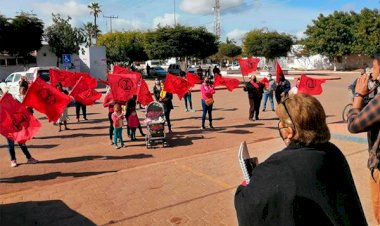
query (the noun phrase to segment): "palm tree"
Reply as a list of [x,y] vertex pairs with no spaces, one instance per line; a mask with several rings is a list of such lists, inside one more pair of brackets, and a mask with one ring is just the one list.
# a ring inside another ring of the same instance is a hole
[[[102,11],[101,11],[99,3],[94,2],[87,6],[91,10],[90,14],[93,15],[94,15],[94,26],[97,27],[97,18]],[[95,39],[97,36],[97,31],[95,34]]]
[[85,24],[81,30],[86,38],[86,46],[91,47],[92,45],[92,39],[97,36],[94,36],[101,31],[93,24],[94,23],[89,22]]

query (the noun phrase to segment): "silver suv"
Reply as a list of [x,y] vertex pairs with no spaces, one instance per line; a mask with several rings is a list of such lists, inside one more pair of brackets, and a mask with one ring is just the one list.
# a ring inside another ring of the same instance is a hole
[[176,75],[180,75],[181,69],[180,70],[180,65],[178,64],[170,64],[168,68],[168,73]]

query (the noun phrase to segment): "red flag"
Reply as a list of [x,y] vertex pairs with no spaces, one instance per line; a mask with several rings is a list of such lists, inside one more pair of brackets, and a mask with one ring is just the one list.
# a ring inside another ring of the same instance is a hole
[[100,82],[106,86],[109,86],[109,82],[105,80],[99,79]]
[[49,69],[50,82],[54,87],[59,83],[61,83],[63,87],[73,87],[76,83],[78,79],[75,74],[76,73],[64,70],[52,69],[53,68]]
[[259,65],[260,60],[259,58],[255,58],[241,59],[241,58],[237,61],[239,61],[241,71],[243,76],[247,76],[248,74],[256,71],[257,69],[258,63]]
[[131,97],[132,96],[137,94],[137,91],[138,81],[135,75],[133,74],[110,74],[108,77],[112,93],[114,100],[121,101],[128,101]]
[[87,84],[85,82],[84,76],[83,78],[82,76],[72,90],[70,94],[70,95],[74,97],[75,100],[85,105],[92,105],[98,100],[102,97],[102,94],[98,92],[92,88],[88,88]]
[[219,75],[215,75],[215,86],[225,86],[230,91],[232,91],[240,85],[240,81],[238,79],[230,78],[223,78]]
[[164,87],[165,91],[175,94],[177,94],[177,96],[179,97],[180,101],[183,97],[189,90],[192,86],[192,84],[188,82],[188,81],[180,77],[168,73],[165,80]]
[[60,117],[64,110],[71,101],[70,97],[49,84],[44,82],[39,76],[30,86],[22,104],[26,106],[34,108],[40,112],[47,115],[49,121],[57,121]]
[[323,79],[314,79],[309,77],[305,75],[301,75],[301,78],[298,87],[298,92],[312,95],[318,95],[322,93],[323,91],[321,84],[326,82],[325,81],[327,80]]
[[41,123],[19,102],[12,97],[9,93],[5,93],[0,100],[0,133],[6,137],[16,142],[23,144],[34,137],[41,127]]
[[140,80],[140,84],[139,89],[137,96],[137,101],[141,104],[145,106],[154,101],[151,92],[149,90],[148,84],[144,81],[146,80]]
[[278,62],[276,60],[276,83],[279,83],[280,81],[280,77],[284,77],[284,74]]
[[196,84],[202,83],[202,80],[195,74],[188,72],[186,74],[187,81],[194,86]]
[[[77,79],[75,80],[77,81],[82,77],[83,77],[83,81],[88,87],[89,88],[96,88],[97,86],[97,80],[93,77],[87,73],[83,72],[75,72],[75,75]],[[74,86],[76,84],[75,82]]]
[[113,70],[113,74],[127,74],[131,72],[130,70],[124,67],[122,67],[118,65],[114,65]]
[[269,86],[269,80],[265,77],[258,82],[264,84],[265,88],[268,88]]

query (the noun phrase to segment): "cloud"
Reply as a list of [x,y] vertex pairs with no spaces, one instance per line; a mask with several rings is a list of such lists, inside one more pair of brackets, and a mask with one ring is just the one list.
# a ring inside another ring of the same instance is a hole
[[242,42],[242,40],[244,36],[248,31],[247,30],[243,30],[235,29],[231,31],[226,34],[226,37],[230,38],[228,39],[233,39],[237,44],[241,44]]
[[[155,28],[159,26],[157,25],[164,26],[173,26],[174,24],[174,14],[164,14],[164,16],[160,16],[153,19],[153,28]],[[179,24],[180,22],[180,15],[176,13],[176,23]]]
[[[112,27],[113,31],[118,30],[116,31],[121,31],[138,30],[143,30],[147,29],[147,26],[142,21],[138,20],[134,20],[118,19],[113,19],[112,22]],[[109,23],[109,19],[107,23],[107,28],[108,30],[104,32],[108,32],[110,30]]]
[[[214,1],[196,0],[183,0],[180,4],[180,9],[188,13],[193,14],[201,14],[205,15],[214,13],[213,8],[215,5]],[[247,6],[251,6],[258,7],[260,6],[260,0],[251,0],[249,4],[247,3],[243,0],[220,0],[221,9],[221,13],[224,14],[230,12],[238,11],[247,10]]]

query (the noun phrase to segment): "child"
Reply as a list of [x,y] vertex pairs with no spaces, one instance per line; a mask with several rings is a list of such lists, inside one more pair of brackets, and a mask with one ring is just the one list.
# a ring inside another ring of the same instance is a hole
[[136,130],[139,126],[140,125],[139,120],[137,114],[135,110],[132,110],[132,111],[128,118],[128,126],[131,130],[131,140],[133,141],[137,140],[136,137]]
[[113,136],[115,148],[117,149],[121,148],[117,145],[117,139],[119,138],[121,143],[121,147],[125,147],[124,146],[122,135],[122,129],[124,116],[122,112],[122,109],[120,104],[116,103],[114,106],[114,111],[112,114],[112,118],[114,130],[114,138]]
[[[68,126],[67,128],[68,112],[68,107],[65,107],[65,108],[61,116],[58,120],[57,122],[59,126],[59,132],[61,132],[62,131],[61,126],[64,125],[65,129],[65,130],[69,130]],[[56,87],[57,87],[58,91],[59,90],[67,95],[68,95],[68,91],[63,89],[63,88],[61,83],[58,83]]]

